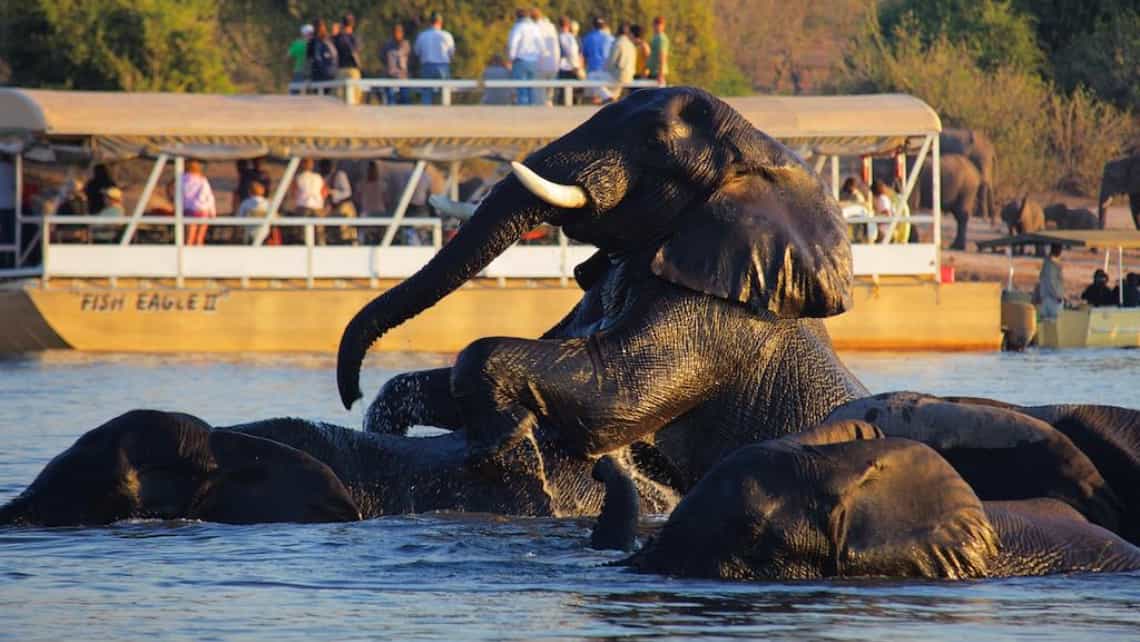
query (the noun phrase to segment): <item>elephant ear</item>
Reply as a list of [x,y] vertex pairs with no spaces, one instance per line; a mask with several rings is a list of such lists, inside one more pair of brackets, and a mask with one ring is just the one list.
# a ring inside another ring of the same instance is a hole
[[958,579],[987,576],[989,561],[997,551],[997,536],[985,513],[981,502],[969,486],[944,459],[926,445],[903,439],[888,438],[857,441],[817,448],[818,452],[834,458],[840,468],[833,479],[835,486],[831,490],[837,500],[828,517],[828,528],[835,574],[839,576],[880,575]]
[[767,311],[782,317],[825,317],[839,314],[851,308],[852,265],[851,248],[839,207],[818,177],[789,151],[757,131],[755,140],[741,146],[742,159],[730,176],[701,206],[685,214],[681,227],[659,249],[651,265],[656,276],[686,288],[742,304],[758,314]]

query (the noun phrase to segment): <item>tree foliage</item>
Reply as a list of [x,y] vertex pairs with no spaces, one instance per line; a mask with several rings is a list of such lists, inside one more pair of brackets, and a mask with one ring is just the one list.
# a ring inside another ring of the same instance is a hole
[[1058,82],[1068,89],[1087,87],[1097,95],[1118,105],[1140,114],[1140,12],[1128,11],[1109,18],[1102,18],[1089,33],[1070,41],[1058,54],[1055,74]]
[[930,104],[941,116],[945,125],[979,130],[991,136],[997,148],[999,191],[1005,198],[1031,190],[1061,188],[1084,194],[1094,193],[1102,163],[1121,152],[1137,129],[1131,116],[1081,89],[1069,95],[1036,73],[1008,65],[986,68],[973,55],[973,46],[943,34],[930,41],[904,24],[896,25],[894,33],[883,33],[880,22],[872,15],[858,47],[853,49],[846,62],[846,75],[838,90],[862,93],[899,91],[913,94]]
[[174,91],[226,91],[230,86],[222,64],[222,54],[215,37],[217,25],[215,3],[208,0],[23,0],[7,8],[4,19],[6,29],[0,51],[11,67],[11,82],[24,86],[78,89]]
[[991,70],[1000,67],[1011,67],[1022,70],[1034,70],[1040,67],[1044,58],[1037,42],[1032,20],[1026,14],[1016,10],[1008,0],[940,0],[934,3],[927,0],[902,0],[885,5],[881,14],[881,26],[884,33],[892,34],[897,30],[915,34],[926,47],[941,38],[964,45],[964,51],[983,69]]

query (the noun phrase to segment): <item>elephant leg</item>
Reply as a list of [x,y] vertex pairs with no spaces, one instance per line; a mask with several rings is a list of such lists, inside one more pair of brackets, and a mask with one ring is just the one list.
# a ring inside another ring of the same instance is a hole
[[460,413],[450,390],[451,368],[438,368],[399,374],[385,383],[365,414],[364,427],[365,432],[404,435],[412,425],[426,425],[453,430],[461,428],[463,424]]
[[658,309],[637,317],[637,321],[584,338],[535,340],[492,338],[477,340],[460,354],[452,371],[452,391],[461,409],[475,457],[493,454],[518,442],[540,421],[555,427],[561,445],[576,456],[599,456],[653,433],[714,394],[717,382],[730,379],[732,360],[717,357],[734,354],[734,349],[713,337],[726,325],[740,320],[696,318],[700,313],[691,305],[681,305],[662,295],[652,305]]
[[955,239],[949,249],[960,250],[965,250],[968,224],[968,214],[955,211],[953,213],[956,219],[957,225],[957,233]]

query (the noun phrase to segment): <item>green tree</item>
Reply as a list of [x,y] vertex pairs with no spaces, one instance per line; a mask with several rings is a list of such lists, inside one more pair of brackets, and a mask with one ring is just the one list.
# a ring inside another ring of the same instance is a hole
[[1092,90],[1096,95],[1121,107],[1140,114],[1140,12],[1127,11],[1113,17],[1101,19],[1090,34],[1074,39],[1056,55],[1055,77],[1060,84],[1069,90],[1084,86]]
[[208,0],[23,0],[7,10],[4,19],[6,29],[0,51],[11,67],[11,82],[21,86],[101,90],[198,91],[226,91],[231,87],[222,64],[222,54],[216,42],[216,4]]
[[1045,59],[1037,43],[1032,18],[1013,7],[1009,0],[941,0],[934,2],[926,0],[902,0],[885,4],[880,16],[882,32],[891,38],[900,29],[918,36],[926,46],[943,37],[952,42],[964,44],[969,55],[984,69],[991,70],[1001,67],[1011,67],[1023,70],[1037,70]]

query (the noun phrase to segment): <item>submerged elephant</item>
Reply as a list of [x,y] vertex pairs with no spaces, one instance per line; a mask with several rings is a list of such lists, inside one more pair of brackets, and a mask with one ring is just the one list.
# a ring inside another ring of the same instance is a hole
[[[741,448],[716,466],[681,502],[657,535],[622,564],[643,572],[739,580],[777,580],[872,576],[941,578],[957,579],[1058,573],[1126,571],[1140,568],[1140,550],[1109,530],[1091,523],[1064,501],[1044,496],[1014,501],[983,501],[962,472],[933,448],[917,440],[889,437],[872,425],[856,420],[832,422],[806,432]],[[630,513],[637,503],[608,501],[593,540],[623,549],[632,541]],[[619,466],[610,464],[599,473],[618,496],[628,495],[631,486]],[[1001,462],[993,462],[991,473],[999,475]]]
[[531,155],[485,197],[461,232],[416,274],[366,305],[349,323],[341,339],[336,373],[340,394],[346,408],[360,398],[359,373],[364,353],[381,335],[427,309],[475,275],[527,231],[542,222],[560,226],[570,238],[596,245],[600,251],[574,271],[585,293],[577,307],[539,339],[484,338],[460,352],[453,367],[403,374],[385,384],[367,412],[366,430],[399,435],[416,423],[466,431],[475,458],[499,453],[541,426],[568,452],[583,458],[638,443],[647,473],[683,492],[724,455],[740,445],[813,426],[835,406],[866,391],[835,355],[820,318],[848,309],[852,278],[851,253],[842,216],[824,183],[792,152],[759,131],[725,103],[698,89],[670,88],[638,92],[599,111],[579,127]]
[[1127,194],[1130,202],[1130,210],[1135,227],[1140,231],[1140,153],[1133,153],[1132,155],[1109,161],[1105,164],[1100,185],[1098,203],[1098,220],[1100,230],[1105,227],[1107,213],[1106,210],[1113,197],[1119,194]]
[[[427,438],[371,434],[322,423],[284,417],[215,429],[193,415],[138,409],[121,415],[81,436],[74,445],[52,460],[22,494],[0,508],[0,524],[81,525],[105,524],[128,518],[196,519],[229,523],[349,521],[391,514],[447,510],[545,516],[596,514],[602,505],[603,488],[590,479],[591,463],[564,455],[541,432],[515,448],[510,457],[469,466],[465,436],[461,431]],[[635,473],[640,510],[668,512],[679,498],[675,492]],[[625,448],[613,455],[625,468],[635,469],[635,455]]]

